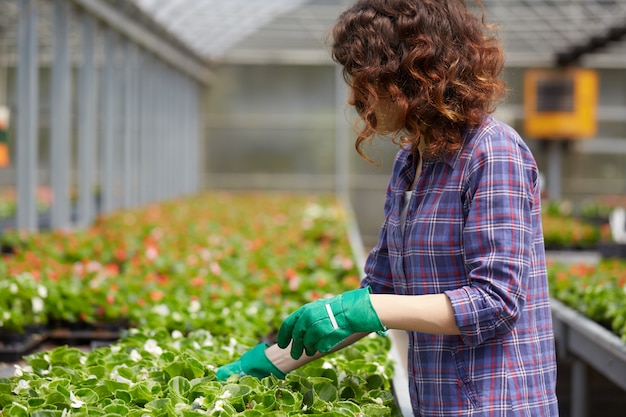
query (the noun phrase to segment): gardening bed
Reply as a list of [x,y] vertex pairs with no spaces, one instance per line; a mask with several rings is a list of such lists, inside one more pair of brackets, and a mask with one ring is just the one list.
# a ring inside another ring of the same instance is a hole
[[[215,367],[232,361],[267,336],[273,334],[286,315],[304,303],[359,286],[359,273],[351,241],[358,238],[350,228],[350,213],[331,196],[214,193],[160,204],[99,219],[93,227],[72,233],[54,231],[35,235],[4,234],[2,246],[12,248],[3,258],[4,277],[0,308],[5,328],[19,331],[33,324],[47,328],[44,347],[55,340],[65,345],[32,353],[15,368],[15,377],[0,379],[0,415],[33,415],[42,416],[83,415],[140,416],[146,413],[165,416],[228,415],[354,415],[383,416],[400,414],[392,388],[394,369],[390,338],[373,336],[290,373],[284,381],[272,377],[259,381],[251,377],[233,378],[223,383],[215,380]],[[129,330],[104,331],[105,326],[124,320]],[[100,340],[100,347],[86,351],[75,346]],[[54,326],[58,323],[74,323],[74,328]]]

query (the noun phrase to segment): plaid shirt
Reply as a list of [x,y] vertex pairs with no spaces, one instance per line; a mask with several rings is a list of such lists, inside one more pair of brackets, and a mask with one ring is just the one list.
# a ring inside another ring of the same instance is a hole
[[488,117],[480,128],[466,131],[461,149],[443,160],[424,160],[421,174],[409,203],[403,235],[400,217],[403,195],[415,177],[416,162],[411,152],[401,149],[397,155],[387,192],[384,223],[380,231],[379,240],[367,259],[363,286],[370,285],[375,293],[392,293],[406,295],[445,293],[450,298],[461,335],[437,335],[409,332],[408,369],[412,406],[416,416],[557,416],[556,381],[556,364],[541,222],[538,170],[532,154],[518,134],[506,125]]

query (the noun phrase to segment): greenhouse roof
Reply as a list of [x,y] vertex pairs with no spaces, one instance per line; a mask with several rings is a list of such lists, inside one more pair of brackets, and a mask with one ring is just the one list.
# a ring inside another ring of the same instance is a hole
[[[213,61],[256,63],[324,63],[330,60],[325,41],[328,31],[339,14],[352,1],[346,0],[134,0],[138,6],[199,54]],[[582,56],[583,65],[626,68],[626,37],[623,32],[626,25],[626,0],[482,0],[486,7],[488,21],[497,23],[507,54],[507,61],[510,66],[553,66],[559,58],[566,61]]]

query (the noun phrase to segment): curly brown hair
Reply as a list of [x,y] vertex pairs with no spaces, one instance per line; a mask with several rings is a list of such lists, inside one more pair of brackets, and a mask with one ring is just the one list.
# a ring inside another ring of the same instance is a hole
[[[390,100],[394,105],[400,128],[393,136],[394,141],[410,144],[415,150],[421,137],[425,142],[424,157],[436,157],[453,152],[461,146],[463,132],[467,127],[479,125],[486,115],[494,111],[496,102],[506,91],[506,85],[499,77],[504,65],[504,53],[492,27],[484,22],[485,10],[480,0],[475,0],[482,13],[482,20],[467,6],[464,0],[358,0],[355,4],[340,15],[332,31],[332,58],[343,66],[343,77],[352,88],[356,107],[363,124],[357,128],[358,135],[355,147],[361,156],[369,160],[361,149],[364,142],[378,133],[375,112],[381,100]],[[408,131],[408,136],[397,140],[403,130]]]

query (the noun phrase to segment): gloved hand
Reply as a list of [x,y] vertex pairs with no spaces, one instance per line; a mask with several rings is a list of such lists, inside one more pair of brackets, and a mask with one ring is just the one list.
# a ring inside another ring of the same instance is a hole
[[292,340],[290,355],[294,359],[300,358],[304,349],[309,357],[317,352],[327,353],[342,342],[349,336],[358,332],[382,332],[386,330],[373,307],[370,300],[371,287],[349,291],[329,299],[320,299],[305,305],[286,318],[280,327],[277,337],[277,343],[280,348],[286,348]]
[[236,361],[226,365],[219,367],[216,373],[218,380],[223,381],[233,374],[246,375],[250,375],[260,379],[270,375],[274,375],[283,380],[286,374],[276,367],[266,356],[265,351],[268,346],[266,343],[260,343],[245,353]]

